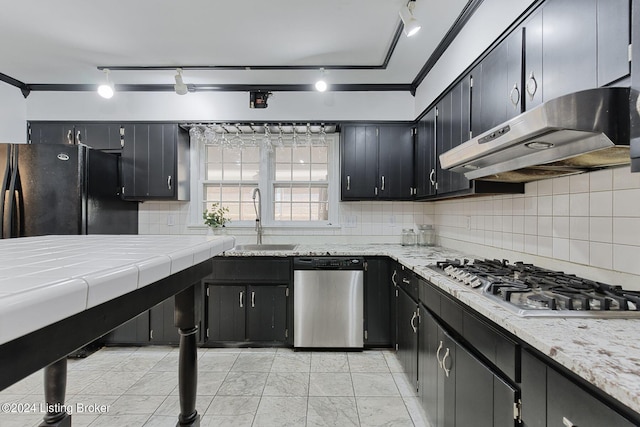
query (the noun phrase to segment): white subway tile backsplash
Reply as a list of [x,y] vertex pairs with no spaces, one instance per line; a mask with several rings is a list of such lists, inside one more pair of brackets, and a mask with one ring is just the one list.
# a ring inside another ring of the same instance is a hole
[[589,229],[589,239],[593,242],[612,243],[613,239],[612,228],[613,221],[611,217],[592,217],[588,219],[590,222]]
[[598,267],[606,269],[613,269],[613,245],[609,243],[590,242],[590,251],[589,255],[590,259],[589,263],[591,266]]
[[590,216],[609,217],[613,216],[613,195],[612,191],[603,191],[593,193],[595,192],[590,193],[590,200],[589,207]]
[[589,192],[589,182],[590,184],[589,174],[580,174],[576,175],[569,176],[570,184],[570,194],[580,193],[584,193]]
[[538,215],[538,198],[536,197],[525,197],[524,202],[525,203],[524,210],[525,210],[524,214],[530,216],[534,216]]
[[615,244],[613,246],[613,269],[630,273],[640,275],[640,246],[619,245]]
[[539,216],[537,223],[537,232],[538,236],[553,237],[553,216]]
[[550,179],[552,186],[552,190],[554,195],[559,194],[568,194],[570,191],[570,176],[561,177],[554,179]]
[[537,235],[525,235],[524,242],[524,252],[531,254],[537,254],[538,250],[537,246],[537,242],[538,238]]
[[512,229],[513,233],[524,234],[525,230],[525,220],[524,222],[525,217],[521,215],[515,216],[515,214],[512,218]]
[[554,257],[553,250],[553,237],[548,237],[538,236],[537,249],[537,253],[539,256],[550,257]]
[[554,195],[552,199],[552,211],[554,216],[569,216],[570,208],[570,198],[568,194],[561,194],[559,195]]
[[629,165],[622,167],[613,169],[613,190],[624,189],[635,189],[640,188],[640,173],[631,173]]
[[541,216],[552,215],[553,213],[553,196],[547,195],[549,196],[539,196],[537,204],[538,208],[537,215]]
[[569,210],[570,216],[589,216],[589,193],[576,193],[570,195]]
[[[590,219],[587,217],[571,217],[569,227],[570,231],[569,236],[572,240],[573,239],[588,241],[589,239]],[[554,224],[554,231],[555,229],[555,222]]]
[[538,181],[535,181],[531,182],[525,183],[525,194],[531,196],[537,196],[538,194]]
[[[627,245],[640,246],[640,218],[632,218],[622,217],[613,219],[613,243]],[[637,262],[640,262],[639,258]]]
[[640,217],[640,208],[639,204],[640,198],[640,189],[631,189],[627,190],[613,190],[613,217]]
[[613,189],[613,174],[612,169],[605,169],[593,172],[588,174],[590,181],[590,192],[605,191],[609,191]]
[[569,249],[570,253],[570,261],[573,262],[588,265],[589,263],[589,252],[590,244],[588,241],[580,240],[574,240],[570,240],[570,245]]
[[553,193],[553,180],[551,179],[547,179],[539,181],[538,182],[538,187],[537,192],[538,196],[548,195],[552,195]]
[[570,260],[570,248],[569,239],[561,238],[553,238],[553,257],[557,259],[564,260]]
[[553,217],[552,222],[553,220],[553,230],[552,234],[554,238],[563,238],[568,239],[570,236],[570,221],[569,217]]
[[529,217],[525,216],[524,219],[525,234],[530,235],[537,235],[538,233],[538,218],[536,217]]

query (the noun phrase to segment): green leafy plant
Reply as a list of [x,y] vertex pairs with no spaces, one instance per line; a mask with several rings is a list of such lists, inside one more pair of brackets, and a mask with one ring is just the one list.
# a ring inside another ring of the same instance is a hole
[[221,206],[217,203],[213,203],[209,210],[204,210],[203,215],[204,223],[210,227],[215,228],[224,227],[226,223],[231,221],[228,217],[224,216],[229,213],[229,209]]

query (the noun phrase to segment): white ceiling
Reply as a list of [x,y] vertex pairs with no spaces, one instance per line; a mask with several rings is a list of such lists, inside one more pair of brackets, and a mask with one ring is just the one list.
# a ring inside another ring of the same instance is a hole
[[[104,78],[98,66],[264,65],[277,66],[308,65],[382,65],[400,20],[397,13],[407,0],[188,0],[184,1],[132,0],[89,1],[85,0],[22,0],[4,2],[0,16],[0,72],[28,84],[96,84]],[[355,84],[370,83],[411,83],[466,4],[468,0],[417,0],[415,14],[423,29],[412,38],[401,37],[386,70],[329,70],[326,76],[329,83]],[[185,70],[184,83],[205,84],[306,84],[315,81],[319,74],[317,70],[255,70],[205,71]],[[174,70],[156,71],[113,71],[110,78],[117,84],[173,84]]]

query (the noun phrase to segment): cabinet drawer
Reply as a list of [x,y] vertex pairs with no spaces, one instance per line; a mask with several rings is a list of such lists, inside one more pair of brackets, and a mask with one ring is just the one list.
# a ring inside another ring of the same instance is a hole
[[419,298],[420,302],[432,312],[439,317],[441,314],[440,301],[441,297],[441,293],[436,290],[434,286],[425,280],[419,278],[418,282],[419,294]]
[[464,338],[481,354],[497,367],[514,382],[520,382],[519,355],[520,348],[517,343],[498,331],[494,328],[474,315],[465,311],[463,314],[463,326],[462,330]]
[[213,261],[213,270],[212,275],[208,276],[207,281],[245,283],[290,283],[291,271],[290,260],[286,258],[249,257],[251,258],[215,258]]
[[397,282],[399,287],[405,291],[412,298],[417,301],[418,299],[418,279],[412,271],[408,269],[403,266],[402,265],[398,274]]

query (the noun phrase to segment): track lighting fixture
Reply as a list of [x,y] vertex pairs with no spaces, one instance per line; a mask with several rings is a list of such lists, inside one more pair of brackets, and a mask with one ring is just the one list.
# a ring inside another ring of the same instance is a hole
[[175,82],[174,89],[177,95],[184,95],[188,93],[188,88],[186,84],[184,82],[182,78],[182,70],[181,68],[177,68],[177,73],[175,76]]
[[99,85],[97,91],[100,96],[104,98],[109,99],[113,97],[115,91],[114,88],[114,84],[109,79],[109,69],[104,69],[105,74],[106,76],[106,80],[103,84]]
[[321,73],[320,79],[315,83],[315,87],[317,91],[322,92],[326,91],[328,86],[324,78],[324,70],[322,67],[320,70],[320,75]]
[[419,23],[415,18],[413,14],[413,11],[415,7],[415,0],[410,0],[406,6],[402,7],[399,13],[402,21],[404,25],[403,31],[408,38],[414,35],[419,31],[421,27]]

